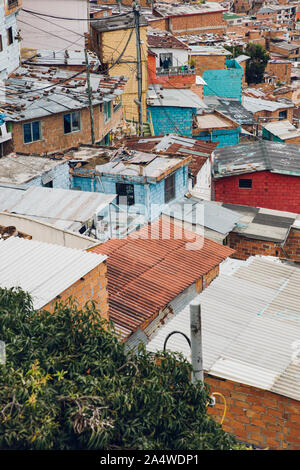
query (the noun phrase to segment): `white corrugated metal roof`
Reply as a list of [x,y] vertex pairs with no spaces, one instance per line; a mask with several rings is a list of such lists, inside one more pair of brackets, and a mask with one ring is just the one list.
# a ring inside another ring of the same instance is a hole
[[116,198],[116,194],[107,194],[83,191],[68,190],[57,188],[31,187],[25,191],[6,188],[0,188],[0,211],[7,210],[16,214],[25,215],[47,222],[59,227],[71,230],[79,224],[79,228],[84,223],[92,218],[111,203]]
[[0,239],[0,257],[1,261],[0,280],[0,287],[4,288],[19,287],[31,294],[33,300],[34,308],[41,308],[105,260],[107,256],[97,254],[36,241],[23,239],[16,237],[11,237],[4,241]]
[[[245,262],[237,261],[239,269],[233,269],[234,260],[229,260],[230,270],[223,270],[219,277],[201,294],[197,298],[201,304],[203,355],[204,370],[212,375],[259,388],[300,400],[300,361],[294,361],[295,342],[300,340],[300,270],[293,266],[281,263],[269,257],[253,257]],[[164,340],[170,332],[175,330],[183,332],[190,337],[190,325],[189,306],[187,306],[164,326],[159,329],[157,333],[147,345],[147,349],[153,352],[163,349]],[[172,336],[168,341],[167,348],[181,353],[191,361],[190,349],[185,339],[179,334]]]

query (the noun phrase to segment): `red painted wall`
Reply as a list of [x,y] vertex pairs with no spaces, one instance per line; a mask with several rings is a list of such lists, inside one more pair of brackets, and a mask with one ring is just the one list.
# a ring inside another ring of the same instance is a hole
[[[251,206],[268,208],[278,210],[300,213],[300,177],[273,173],[265,171],[246,174],[224,177],[214,181],[214,185],[212,198],[221,202]],[[239,188],[239,179],[243,178],[248,179],[252,179],[252,189]]]
[[159,84],[166,88],[189,88],[195,84],[196,78],[196,74],[180,75],[181,74],[175,75],[168,75],[156,76],[156,60],[155,56],[148,54],[148,84]]

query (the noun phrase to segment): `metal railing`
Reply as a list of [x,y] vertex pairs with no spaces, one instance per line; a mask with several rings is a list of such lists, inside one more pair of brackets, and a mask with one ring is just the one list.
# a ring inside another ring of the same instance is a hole
[[160,67],[157,68],[156,71],[157,76],[162,75],[170,75],[168,76],[177,75],[182,75],[195,74],[196,72],[194,67],[184,66],[172,66],[167,69]]

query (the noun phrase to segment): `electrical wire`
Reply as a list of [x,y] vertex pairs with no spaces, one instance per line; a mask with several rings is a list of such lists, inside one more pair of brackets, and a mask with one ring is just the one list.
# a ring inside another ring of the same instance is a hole
[[[46,14],[38,12],[34,12],[34,11],[22,8],[21,10],[27,13],[36,14],[34,15],[47,17],[55,19],[71,21],[86,21],[90,22],[97,21],[106,21],[108,17],[96,18],[74,18],[60,17],[53,15]],[[128,16],[131,12],[121,14],[117,15],[112,15],[113,18],[117,18],[125,16]]]
[[227,405],[226,400],[223,394],[218,392],[214,392],[210,395],[214,396],[216,395],[221,397],[223,400],[224,404],[224,408],[223,415],[220,422],[221,426],[223,423],[226,415],[227,409]]

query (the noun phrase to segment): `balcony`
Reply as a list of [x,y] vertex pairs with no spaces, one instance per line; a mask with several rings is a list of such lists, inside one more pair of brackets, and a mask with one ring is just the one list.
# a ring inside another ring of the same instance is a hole
[[165,76],[184,75],[188,75],[195,74],[196,72],[194,67],[184,66],[173,66],[175,67],[170,66],[170,67],[166,69],[162,67],[158,67],[156,68],[156,72],[157,76]]

